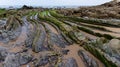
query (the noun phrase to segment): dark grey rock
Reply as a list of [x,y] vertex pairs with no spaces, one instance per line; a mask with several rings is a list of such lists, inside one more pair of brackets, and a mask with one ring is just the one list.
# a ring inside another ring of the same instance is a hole
[[66,55],[68,54],[69,50],[62,50],[62,53]]
[[6,57],[8,53],[7,48],[3,47],[0,46],[0,61],[4,61],[4,60]]
[[16,54],[8,54],[4,62],[3,66],[6,67],[21,67],[19,66],[27,63],[31,61],[32,60],[32,56],[30,54],[24,53],[20,53]]
[[62,62],[58,64],[58,67],[64,67],[66,65]]
[[41,57],[35,65],[37,67],[38,66],[42,66],[46,65],[49,61],[49,57],[48,56],[45,56]]
[[3,28],[6,22],[6,20],[0,20],[0,29],[2,26]]
[[97,62],[92,58],[89,56],[88,56],[86,52],[82,50],[81,49],[78,53],[80,57],[82,57],[84,62],[85,62],[86,67],[99,67]]
[[32,60],[32,56],[30,54],[24,53],[25,54],[21,53],[23,54],[18,55],[20,54],[17,55],[21,57],[19,59],[20,65],[25,64]]
[[49,65],[50,67],[54,67],[56,63],[57,60],[58,62],[58,56],[56,55],[50,55],[46,54],[42,56],[38,59],[37,60],[37,61],[33,63],[35,63],[35,67],[44,66],[49,63]]
[[9,38],[3,39],[5,38],[3,38],[2,42],[6,44],[9,42]]
[[70,58],[66,60],[68,61],[65,63],[65,67],[78,67],[76,60],[74,58]]
[[20,65],[19,60],[17,56],[14,55],[16,54],[11,54],[13,55],[8,55],[5,60],[4,63],[4,65],[2,66],[7,67],[20,67]]
[[50,33],[50,41],[60,47],[65,48],[65,45],[67,45],[63,42],[65,41],[63,41],[57,36],[60,36],[55,34],[55,33]]
[[48,41],[45,41],[46,37],[46,33],[44,28],[43,25],[40,24],[40,32],[39,37],[34,37],[37,38],[38,38],[36,42],[35,43],[34,47],[32,47],[35,52],[37,52],[49,50],[48,44],[46,44],[44,43]]
[[78,67],[76,60],[73,58],[69,58],[64,62],[60,62],[58,65],[58,67]]
[[7,33],[2,33],[2,37],[5,38],[9,37],[8,36]]
[[11,36],[15,34],[11,31],[7,31],[9,32],[7,33],[10,37]]

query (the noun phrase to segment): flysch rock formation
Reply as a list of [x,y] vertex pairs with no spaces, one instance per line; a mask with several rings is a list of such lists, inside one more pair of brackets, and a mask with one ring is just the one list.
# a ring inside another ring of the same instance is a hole
[[[111,7],[110,11],[114,9],[116,5],[115,4],[119,5],[119,1],[118,3],[109,2],[98,6],[94,6],[89,8],[87,7],[82,7],[77,13],[76,9],[72,9],[71,8],[70,13],[67,8],[61,9],[55,9],[37,8],[29,7],[25,5],[21,9],[17,10],[7,10],[2,14],[0,14],[0,63],[0,67],[120,67],[120,30],[119,32],[120,26],[119,19],[117,20],[110,20],[109,21],[110,17],[119,18],[119,14],[118,16],[109,14],[113,14],[108,12],[106,13],[111,16],[108,17],[107,15],[106,19],[101,18],[99,14],[104,14],[101,16],[105,15],[104,11],[102,12],[99,10],[104,9],[106,12],[110,9],[106,9]],[[92,12],[99,12],[96,17],[95,15],[93,16]],[[116,10],[115,13],[117,12]]]

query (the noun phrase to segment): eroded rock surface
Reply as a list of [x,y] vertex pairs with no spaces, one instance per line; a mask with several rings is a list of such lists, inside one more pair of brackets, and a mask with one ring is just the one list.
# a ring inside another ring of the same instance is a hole
[[[120,43],[119,36],[120,32],[115,30],[120,28],[119,23],[115,23],[111,22],[101,19],[95,19],[87,17],[86,18],[65,16],[60,14],[56,12],[58,10],[48,10],[42,9],[44,10],[36,9],[31,9],[27,10],[25,9],[29,7],[24,6],[24,8],[17,11],[12,16],[8,17],[5,18],[7,19],[1,19],[0,22],[0,67],[119,67],[120,65]],[[80,8],[82,9],[82,12],[86,11],[87,7],[86,9]],[[87,12],[91,15],[89,11]],[[90,11],[92,8],[91,6]],[[91,11],[94,12],[94,10]],[[71,12],[74,13],[74,12],[75,11]],[[76,10],[75,13],[77,13]],[[93,12],[92,15],[94,15]],[[98,11],[100,10],[95,10]]]

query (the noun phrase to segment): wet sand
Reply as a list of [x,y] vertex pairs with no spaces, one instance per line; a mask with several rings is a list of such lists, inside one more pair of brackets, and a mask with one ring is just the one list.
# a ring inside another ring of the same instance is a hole
[[95,60],[95,62],[96,60],[99,66],[100,67],[104,67],[103,64],[104,63],[101,63],[98,59],[88,52],[82,47],[79,46],[79,44],[74,44],[69,46],[68,46],[64,49],[66,49],[70,50],[67,55],[64,55],[64,57],[65,59],[70,58],[74,58],[76,61],[78,65],[78,67],[86,67],[83,61],[79,55],[78,54],[79,49],[80,50],[84,50],[87,54],[89,56]]
[[65,59],[70,58],[74,58],[76,61],[78,65],[78,67],[85,67],[84,63],[78,54],[78,51],[81,49],[83,49],[78,46],[79,45],[74,44],[73,45],[67,46],[66,49],[70,50],[67,55],[64,56]]

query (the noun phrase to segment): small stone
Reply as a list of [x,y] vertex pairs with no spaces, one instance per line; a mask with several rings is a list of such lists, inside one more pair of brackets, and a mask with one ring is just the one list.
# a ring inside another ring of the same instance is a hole
[[9,32],[7,33],[10,37],[11,36],[15,34],[11,31],[7,31]]
[[70,50],[62,50],[62,53],[67,55],[69,51]]
[[8,36],[7,33],[2,33],[2,37],[5,38],[9,37]]

